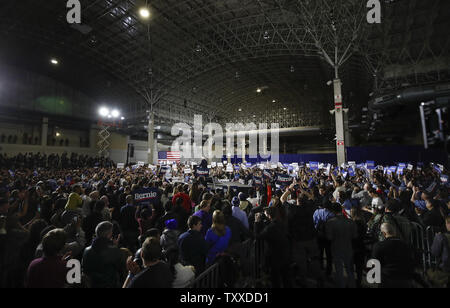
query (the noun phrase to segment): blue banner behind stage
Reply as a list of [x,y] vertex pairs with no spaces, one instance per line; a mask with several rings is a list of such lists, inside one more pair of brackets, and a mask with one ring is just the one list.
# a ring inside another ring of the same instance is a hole
[[426,150],[421,146],[382,146],[378,147],[351,147],[347,148],[347,160],[349,161],[364,162],[368,160],[373,160],[378,165],[396,165],[399,163],[403,163],[407,162],[415,164],[419,162],[428,163],[432,162],[447,165],[447,153],[443,150]]
[[[364,163],[367,161],[374,161],[376,165],[395,165],[406,162],[415,164],[419,162],[428,163],[432,162],[442,164],[447,166],[447,155],[445,151],[437,150],[426,150],[421,146],[382,146],[378,147],[347,147],[347,161],[354,161],[360,163]],[[282,163],[297,163],[314,161],[324,163],[336,164],[337,160],[336,153],[328,153],[324,154],[279,154],[279,161]],[[261,159],[258,155],[257,159],[246,157],[246,161],[253,164],[268,161],[265,159]],[[242,163],[242,157],[235,156],[230,160],[234,163]],[[225,155],[222,160],[227,160]]]

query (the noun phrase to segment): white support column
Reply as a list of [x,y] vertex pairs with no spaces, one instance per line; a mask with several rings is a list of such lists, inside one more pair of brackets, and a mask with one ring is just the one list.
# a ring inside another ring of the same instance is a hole
[[339,167],[346,162],[345,138],[344,127],[344,115],[342,99],[341,80],[338,78],[334,80],[334,93],[335,111],[336,129],[336,133],[337,141],[336,139],[337,147],[337,163]]
[[[41,139],[41,145],[44,149],[47,147],[48,133],[48,118],[46,117],[44,117],[42,121]],[[45,153],[45,150],[44,151]]]
[[152,112],[151,111],[149,115],[148,130],[148,163],[150,164],[154,164],[155,149],[154,134],[155,130],[154,129],[154,113]]
[[241,146],[242,156],[242,163],[246,163],[246,140],[244,135],[244,138],[242,138]]

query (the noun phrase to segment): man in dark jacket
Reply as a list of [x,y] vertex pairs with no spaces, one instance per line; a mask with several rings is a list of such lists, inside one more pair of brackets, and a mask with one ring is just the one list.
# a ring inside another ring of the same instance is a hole
[[429,198],[426,202],[427,211],[422,215],[421,214],[421,219],[422,223],[425,227],[429,227],[429,226],[437,228],[438,230],[442,230],[445,224],[444,218],[441,213],[440,208],[439,201],[435,200],[430,200]]
[[230,240],[229,245],[230,247],[234,245],[235,244],[241,243],[247,238],[251,237],[251,234],[249,230],[243,225],[241,221],[232,215],[232,209],[231,205],[227,202],[222,202],[226,205],[223,206],[223,213],[225,217],[225,221],[226,225],[230,228],[232,232],[232,236]]
[[139,235],[139,225],[136,219],[136,208],[133,202],[133,196],[129,194],[126,198],[126,205],[120,209],[120,226],[123,232],[124,236],[124,246],[131,250],[133,252],[137,250],[137,246],[138,244],[137,239]]
[[266,252],[266,257],[270,271],[272,286],[274,288],[279,288],[283,286],[285,288],[292,288],[292,281],[290,271],[290,245],[288,236],[285,225],[281,222],[274,219],[277,215],[275,207],[270,207],[265,209],[265,215],[268,220],[268,224],[264,225],[262,213],[258,213],[255,218],[254,230],[256,239],[265,241],[268,246]]
[[381,231],[386,239],[386,240],[375,244],[372,254],[374,259],[380,261],[381,267],[381,286],[385,288],[408,288],[412,286],[411,282],[414,274],[414,263],[412,255],[413,255],[408,245],[396,235],[394,226],[388,223],[383,223],[381,227]]
[[[335,203],[331,206],[332,212],[336,215],[325,223],[325,230],[326,236],[331,243],[331,252],[336,271],[336,277],[335,279],[338,287],[343,288],[347,286],[353,288],[355,287],[355,282],[353,264],[353,251],[352,244],[353,240],[357,238],[357,226],[352,220],[348,219],[343,215],[342,208],[339,204]],[[347,283],[345,280],[343,271],[345,266],[347,274]]]
[[200,217],[196,216],[191,216],[188,220],[188,225],[189,229],[186,233],[181,234],[178,240],[178,245],[180,253],[180,258],[185,265],[191,265],[195,267],[197,277],[205,268],[206,257],[209,249],[205,240],[201,233],[202,225],[202,221]]
[[310,260],[310,268],[316,279],[321,278],[319,250],[317,243],[317,232],[314,225],[313,215],[317,207],[302,194],[299,194],[296,200],[296,204],[289,204],[288,209],[288,220],[289,232],[292,243],[292,248],[293,260],[297,263],[299,278],[299,284],[305,286],[306,284],[306,275],[308,267],[308,260]]
[[437,259],[439,263],[438,266],[441,271],[447,273],[450,278],[450,215],[446,219],[446,233],[438,233],[435,237],[431,248],[431,252],[433,256]]
[[84,272],[89,279],[90,287],[95,288],[117,288],[121,287],[121,282],[123,278],[121,274],[125,265],[123,262],[122,254],[119,248],[116,247],[116,243],[118,239],[112,241],[113,233],[113,224],[105,221],[99,224],[96,229],[96,237],[90,247],[87,247],[83,255],[82,264]]

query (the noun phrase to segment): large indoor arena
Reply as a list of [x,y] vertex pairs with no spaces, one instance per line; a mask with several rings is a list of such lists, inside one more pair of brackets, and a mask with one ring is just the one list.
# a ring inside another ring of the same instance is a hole
[[279,289],[327,289],[448,288],[450,284],[450,169],[450,0],[40,0],[0,0],[0,288],[168,288],[166,297],[176,304],[278,303]]

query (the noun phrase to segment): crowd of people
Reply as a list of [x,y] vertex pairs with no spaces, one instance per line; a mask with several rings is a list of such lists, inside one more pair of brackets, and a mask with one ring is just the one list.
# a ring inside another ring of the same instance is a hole
[[62,155],[56,154],[26,153],[25,154],[19,153],[18,155],[10,156],[0,153],[0,168],[17,169],[23,168],[28,169],[46,168],[51,169],[71,169],[91,167],[112,167],[115,163],[108,158],[100,157],[93,157],[86,155],[80,155],[76,153],[72,153],[69,157],[67,153],[60,154]]
[[[243,244],[248,240],[261,241],[265,248],[265,266],[268,287],[365,287],[366,260],[375,259],[381,263],[381,287],[447,287],[450,274],[449,246],[450,242],[450,199],[444,173],[431,166],[403,169],[399,172],[387,172],[379,168],[353,167],[352,172],[338,168],[313,168],[309,166],[235,166],[232,171],[216,164],[212,167],[204,161],[198,166],[178,164],[171,166],[126,166],[120,170],[109,161],[73,155],[69,158],[28,154],[10,158],[0,155],[0,282],[3,287],[180,288],[188,286],[215,262],[225,266],[227,275],[221,275],[222,286],[234,287],[238,283]],[[437,259],[436,266],[425,275],[420,274],[420,258],[411,241],[414,225],[432,229],[435,235],[430,252]],[[66,262],[72,259],[80,260],[82,267],[82,282],[75,285],[68,284]],[[217,185],[217,180],[228,182],[228,186]],[[233,187],[233,182],[240,182],[240,187]]]

